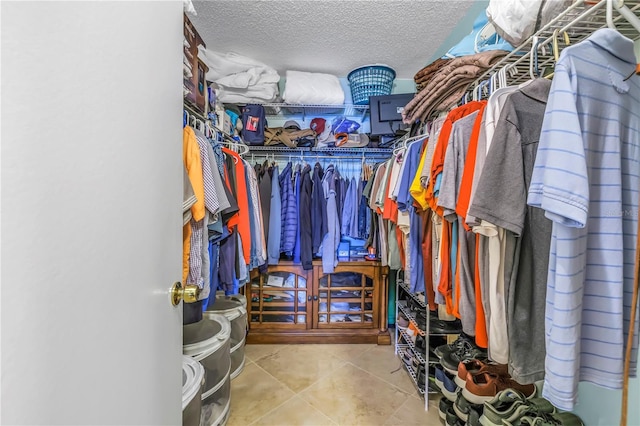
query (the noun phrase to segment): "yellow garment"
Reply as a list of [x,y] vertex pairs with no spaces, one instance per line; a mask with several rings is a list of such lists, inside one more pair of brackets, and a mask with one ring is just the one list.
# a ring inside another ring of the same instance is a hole
[[419,204],[422,208],[422,210],[426,210],[428,208],[428,204],[426,198],[426,188],[422,187],[421,178],[422,171],[426,157],[427,153],[427,148],[423,149],[421,158],[415,175],[411,185],[409,191],[411,195]]
[[[192,187],[197,200],[191,208],[193,220],[198,221],[204,219],[205,213],[204,190],[204,184],[201,158],[198,143],[194,132],[191,127],[186,126],[183,130],[183,161]],[[189,270],[191,227],[190,223],[183,227],[183,267],[182,284],[186,283]]]
[[192,224],[188,223],[183,226],[183,262],[182,283],[186,285],[189,270],[190,252],[191,229],[191,225]]

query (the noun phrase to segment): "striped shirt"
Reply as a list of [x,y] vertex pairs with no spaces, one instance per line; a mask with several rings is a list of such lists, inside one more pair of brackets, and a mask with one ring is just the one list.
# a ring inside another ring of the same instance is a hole
[[[547,351],[543,395],[561,409],[572,410],[576,401],[578,381],[587,381],[606,388],[618,389],[622,388],[624,348],[628,331],[634,270],[634,259],[638,217],[638,202],[640,183],[640,79],[637,75],[623,81],[635,68],[634,44],[615,30],[601,29],[583,42],[565,49],[556,66],[529,192],[528,204],[542,208],[553,223],[548,275],[545,322]],[[632,360],[632,375],[635,375],[637,355],[637,333]]]

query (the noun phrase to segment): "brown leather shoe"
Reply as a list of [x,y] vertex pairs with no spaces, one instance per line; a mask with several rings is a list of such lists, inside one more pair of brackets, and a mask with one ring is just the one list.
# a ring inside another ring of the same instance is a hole
[[464,397],[470,402],[476,404],[481,404],[493,398],[499,392],[506,389],[513,389],[522,393],[528,398],[534,397],[536,393],[536,388],[534,384],[522,385],[507,376],[500,376],[487,373],[480,373],[475,375],[471,374],[467,374],[465,386],[462,390]]
[[467,359],[459,363],[457,375],[454,378],[457,385],[464,389],[466,382],[467,374],[476,375],[482,373],[487,373],[499,376],[505,376],[510,377],[508,370],[508,366],[505,364],[494,364],[486,362],[482,360],[474,359]]

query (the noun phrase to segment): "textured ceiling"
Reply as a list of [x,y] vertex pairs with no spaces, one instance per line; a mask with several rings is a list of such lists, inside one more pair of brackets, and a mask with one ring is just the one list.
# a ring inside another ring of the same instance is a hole
[[[283,77],[286,70],[324,72],[344,77],[354,68],[373,63],[384,63],[395,69],[399,78],[411,78],[421,68],[446,50],[442,48],[443,43],[453,44],[471,31],[471,23],[475,17],[473,0],[453,1],[440,0],[422,1],[363,0],[357,1],[303,1],[295,0],[261,1],[216,0],[212,1],[193,1],[198,16],[189,16],[209,49],[223,53],[234,52],[260,61],[276,69]],[[464,20],[469,22],[462,31],[456,27]]]

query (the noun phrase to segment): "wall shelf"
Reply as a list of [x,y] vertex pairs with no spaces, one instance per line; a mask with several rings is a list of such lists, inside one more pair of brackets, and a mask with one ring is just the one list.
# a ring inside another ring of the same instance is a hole
[[306,105],[298,104],[276,103],[265,103],[261,105],[265,108],[265,112],[267,116],[293,115],[298,114],[303,115],[303,120],[308,115],[326,116],[327,115],[343,115],[349,117],[360,117],[362,120],[369,110],[369,105],[341,104],[343,105],[326,105],[318,104]]

